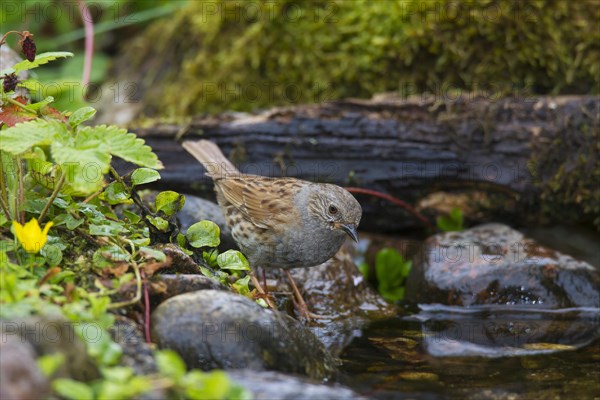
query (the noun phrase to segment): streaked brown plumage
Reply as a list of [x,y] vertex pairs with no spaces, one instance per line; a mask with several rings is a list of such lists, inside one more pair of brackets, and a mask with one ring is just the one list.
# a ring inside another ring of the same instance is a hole
[[205,140],[195,142],[185,141],[182,146],[202,163],[214,181],[218,200],[234,239],[253,267],[290,269],[295,268],[316,266],[330,259],[342,245],[347,235],[357,240],[356,229],[360,221],[362,211],[360,205],[350,193],[338,186],[330,184],[314,183],[293,178],[271,178],[254,175],[241,174],[222,153],[216,144]]

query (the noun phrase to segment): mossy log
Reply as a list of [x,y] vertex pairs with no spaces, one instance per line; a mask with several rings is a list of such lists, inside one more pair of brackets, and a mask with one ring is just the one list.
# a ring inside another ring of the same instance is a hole
[[[162,124],[134,130],[152,146],[166,166],[161,185],[178,191],[212,196],[212,185],[199,164],[180,147],[177,140],[201,138],[214,140],[243,172],[272,176],[288,175],[315,181],[333,182],[344,186],[363,187],[386,193],[418,206],[424,213],[432,217],[444,207],[435,207],[435,193],[444,193],[441,203],[452,203],[448,196],[462,194],[466,217],[476,221],[495,220],[524,221],[523,217],[574,222],[600,220],[599,165],[599,121],[600,97],[589,96],[489,99],[480,98],[440,101],[425,98],[404,100],[382,96],[371,100],[351,100],[273,109],[251,114],[233,112],[195,118],[185,126]],[[423,225],[403,209],[379,199],[357,194],[364,209],[363,228],[391,231]]]

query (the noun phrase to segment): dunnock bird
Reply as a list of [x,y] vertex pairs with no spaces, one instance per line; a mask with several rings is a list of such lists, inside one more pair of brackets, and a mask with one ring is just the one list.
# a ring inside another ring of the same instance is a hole
[[[358,241],[357,228],[361,219],[362,209],[357,200],[347,190],[332,184],[314,183],[294,178],[273,178],[240,173],[213,142],[201,140],[195,142],[187,141],[182,144],[185,149],[203,164],[209,176],[213,179],[218,202],[234,239],[253,267],[272,268],[282,268],[287,274],[299,304],[308,319],[309,312],[288,270],[292,268],[303,268],[319,265],[334,256],[344,242],[347,235]],[[253,281],[259,292],[264,293],[256,278],[252,275]]]

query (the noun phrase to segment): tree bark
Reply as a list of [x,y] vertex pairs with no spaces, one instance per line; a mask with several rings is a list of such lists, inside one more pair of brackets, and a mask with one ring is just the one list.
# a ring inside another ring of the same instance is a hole
[[[215,141],[243,172],[271,176],[292,176],[313,181],[331,182],[344,186],[362,187],[384,192],[414,205],[436,192],[464,193],[467,199],[480,199],[470,218],[480,219],[520,219],[525,215],[538,217],[543,206],[573,207],[573,196],[544,196],[550,184],[560,184],[557,173],[589,171],[576,178],[583,188],[594,188],[598,174],[598,153],[600,97],[588,96],[563,97],[510,98],[493,101],[482,98],[452,101],[436,101],[432,99],[404,100],[393,98],[345,101],[274,109],[253,114],[229,113],[194,118],[186,127],[162,124],[134,130],[155,150],[167,168],[162,172],[162,187],[203,196],[212,195],[212,185],[199,164],[180,147],[177,140],[209,139]],[[357,195],[364,209],[362,227],[382,232],[418,226],[423,224],[404,210],[378,199],[363,195]],[[582,150],[588,158],[581,164]],[[475,193],[485,193],[484,202]],[[428,214],[426,203],[420,207]],[[554,219],[551,212],[545,218]]]

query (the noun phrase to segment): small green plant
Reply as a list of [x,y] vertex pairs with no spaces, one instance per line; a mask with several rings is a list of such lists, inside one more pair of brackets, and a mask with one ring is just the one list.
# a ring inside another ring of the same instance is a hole
[[457,231],[461,231],[464,229],[463,222],[463,215],[462,211],[458,208],[453,208],[449,215],[437,217],[436,222],[438,228],[442,231],[446,232]]
[[397,301],[404,299],[406,279],[412,266],[412,262],[405,260],[403,256],[396,250],[392,248],[384,248],[377,252],[375,263],[375,269],[378,285],[378,291],[387,301]]
[[[206,274],[228,284],[230,273],[239,279],[230,287],[249,296],[248,280],[240,275],[249,269],[248,262],[241,253],[232,250],[219,254],[215,247],[219,245],[219,228],[211,221],[199,221],[183,236],[175,223],[175,215],[185,204],[185,196],[167,190],[158,194],[153,204],[143,203],[138,193],[139,186],[159,180],[162,165],[150,147],[132,133],[115,126],[89,124],[97,111],[87,106],[72,112],[62,112],[52,107],[52,97],[33,103],[22,97],[15,97],[15,89],[32,87],[39,83],[34,80],[18,81],[18,72],[35,68],[58,58],[71,57],[70,53],[58,52],[33,55],[31,43],[25,45],[33,61],[25,60],[2,72],[0,129],[0,320],[39,315],[59,315],[71,322],[101,372],[101,378],[91,382],[79,382],[68,379],[54,379],[52,386],[56,393],[65,398],[134,398],[153,390],[165,390],[168,396],[175,398],[248,398],[248,393],[230,382],[226,374],[220,371],[208,373],[195,370],[187,372],[182,361],[169,352],[157,352],[158,373],[146,376],[136,376],[131,368],[118,366],[123,349],[112,340],[108,330],[114,323],[114,312],[137,306],[142,298],[144,278],[167,265],[166,255],[152,246],[162,240],[178,243],[188,254],[197,249],[215,270],[204,268]],[[111,165],[114,156],[139,166],[130,173],[122,177]],[[80,323],[94,323],[102,332],[98,341],[86,341]],[[38,360],[39,367],[49,375],[61,363],[60,357],[46,356]]]
[[155,351],[155,357],[158,368],[158,373],[144,376],[137,376],[131,367],[116,366],[101,369],[102,378],[89,383],[78,382],[71,379],[57,379],[53,381],[53,387],[56,392],[66,399],[113,399],[134,398],[151,391],[164,391],[172,398],[183,398],[195,400],[214,399],[237,399],[242,400],[251,398],[251,393],[232,382],[224,371],[205,372],[195,369],[188,371],[184,362],[177,353],[171,350]]

